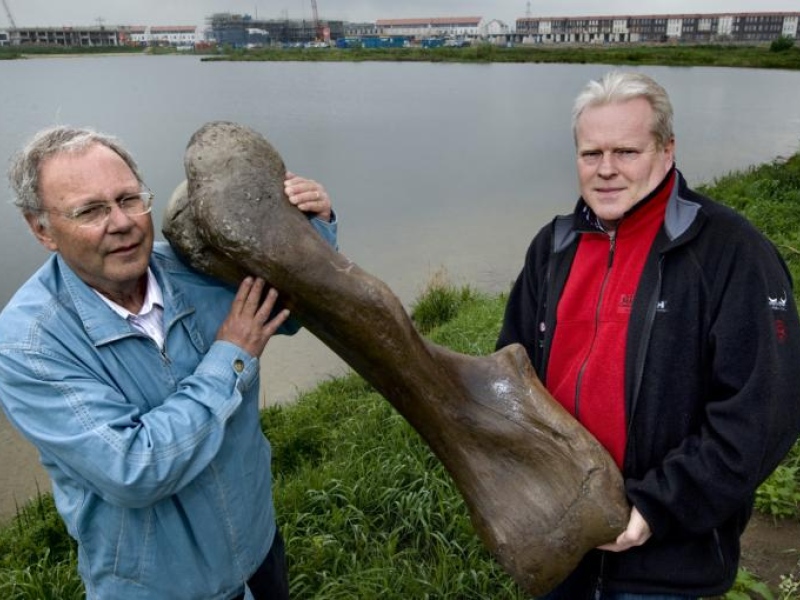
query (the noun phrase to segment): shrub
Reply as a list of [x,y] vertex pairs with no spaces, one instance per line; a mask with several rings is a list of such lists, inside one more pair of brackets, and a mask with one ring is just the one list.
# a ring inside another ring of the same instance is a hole
[[777,38],[771,42],[770,47],[770,52],[784,52],[789,50],[794,47],[795,41],[792,37],[783,35]]

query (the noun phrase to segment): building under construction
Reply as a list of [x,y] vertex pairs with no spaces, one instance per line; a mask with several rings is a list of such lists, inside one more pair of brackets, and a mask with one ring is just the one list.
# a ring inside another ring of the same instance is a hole
[[91,27],[38,27],[16,28],[7,31],[7,41],[2,45],[27,46],[41,45],[48,46],[79,47],[98,47],[119,46],[123,44],[124,38],[124,30],[118,27],[89,26]]
[[207,19],[211,37],[220,45],[227,45],[237,48],[241,48],[256,45],[302,45],[323,42],[332,42],[344,36],[344,21],[324,21],[279,19],[263,20],[255,19],[247,14],[217,13]]

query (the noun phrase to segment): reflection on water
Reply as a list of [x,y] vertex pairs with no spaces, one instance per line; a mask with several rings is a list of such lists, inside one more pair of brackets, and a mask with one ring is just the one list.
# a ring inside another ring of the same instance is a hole
[[[554,213],[570,211],[576,191],[570,123],[571,100],[584,83],[609,69],[601,65],[469,65],[354,63],[202,63],[192,57],[125,56],[2,61],[0,161],[5,166],[11,153],[39,128],[53,124],[89,125],[119,136],[136,157],[147,182],[157,195],[154,217],[160,227],[160,210],[182,177],[182,153],[191,134],[208,120],[232,120],[264,132],[283,156],[290,170],[322,181],[331,194],[340,220],[341,251],[365,270],[386,282],[406,306],[418,295],[429,277],[443,267],[453,281],[491,292],[507,289],[516,275],[531,237]],[[758,70],[650,67],[645,69],[668,88],[675,103],[678,165],[692,183],[708,181],[727,172],[797,151],[800,134],[800,103],[785,102],[800,90],[800,73]],[[264,402],[286,402],[327,375],[345,372],[346,366],[306,332],[290,339],[271,340],[264,358]],[[46,257],[12,206],[0,202],[0,307]],[[35,493],[34,478],[41,477],[30,449],[16,440],[2,419],[0,431],[4,460],[0,468],[0,517],[13,511],[13,498]]]

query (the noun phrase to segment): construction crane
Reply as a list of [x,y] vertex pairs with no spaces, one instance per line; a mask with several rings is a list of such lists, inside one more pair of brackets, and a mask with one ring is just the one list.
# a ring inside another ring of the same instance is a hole
[[[312,14],[312,21],[315,32],[319,25],[318,9],[316,0],[311,0]],[[4,1],[5,4],[5,0]]]
[[312,14],[312,23],[315,36],[317,41],[323,40],[323,34],[322,27],[319,20],[318,9],[316,0],[311,0]]
[[17,26],[12,15],[10,8],[8,4],[7,0],[2,0],[3,5],[10,25],[12,29],[17,29]]

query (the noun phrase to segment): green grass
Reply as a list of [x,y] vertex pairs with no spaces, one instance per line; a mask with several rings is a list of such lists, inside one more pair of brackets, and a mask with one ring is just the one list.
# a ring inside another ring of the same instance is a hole
[[[520,599],[525,596],[496,564],[475,536],[464,503],[441,465],[402,417],[360,377],[353,375],[327,380],[292,404],[262,411],[262,426],[273,444],[276,506],[289,557],[292,597],[307,599],[486,599]],[[0,531],[0,599],[77,599],[84,596],[76,571],[75,548],[56,513],[50,495],[43,495],[20,509],[17,517]],[[718,179],[703,190],[744,213],[776,242],[798,282],[800,277],[800,155]],[[487,296],[471,288],[453,288],[442,275],[435,277],[411,309],[414,321],[433,341],[465,354],[486,355],[493,350],[505,302],[504,296]],[[776,471],[757,491],[756,509],[777,518],[800,519],[800,442]],[[780,590],[769,590],[750,574],[742,570],[736,587],[726,598],[797,598],[800,581],[788,573]]]
[[[372,49],[304,48],[278,48],[234,49],[226,47],[214,52],[196,51],[205,61],[340,61],[352,62],[375,61],[397,62],[520,63],[563,63],[641,66],[652,65],[675,66],[701,66],[800,70],[800,47],[796,44],[785,46],[779,38],[770,44],[753,45],[729,44],[619,44],[578,46],[563,44],[504,47],[482,44],[461,48],[376,48]],[[138,53],[145,51],[152,54],[174,53],[176,49],[148,49],[120,46],[96,47],[29,46],[0,46],[0,59],[53,54]]]
[[39,45],[28,45],[18,46],[4,46],[0,47],[0,59],[7,59],[24,58],[28,56],[73,55],[123,54],[139,54],[143,52],[142,48],[126,46],[81,46]]
[[787,263],[795,281],[795,289],[800,285],[800,152],[788,158],[761,165],[717,179],[710,185],[698,189],[722,201],[743,214],[771,239],[776,244]]
[[287,61],[357,61],[422,62],[469,62],[614,64],[622,65],[708,66],[749,68],[800,69],[800,48],[795,45],[782,51],[771,51],[769,45],[753,46],[718,44],[710,45],[637,45],[615,44],[600,46],[549,45],[504,47],[482,44],[463,48],[376,48],[372,49],[304,48],[282,49],[278,48],[244,49],[229,50],[202,60]]

